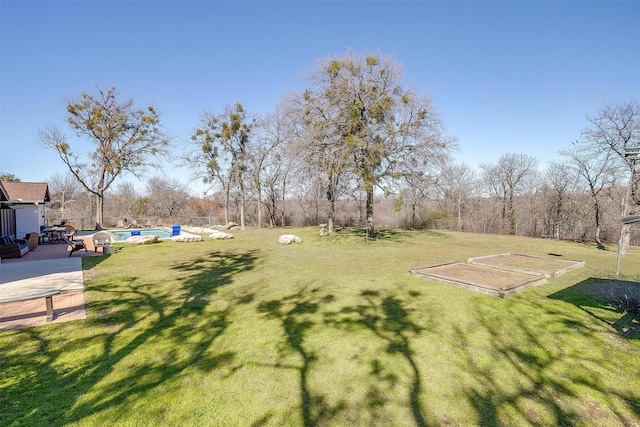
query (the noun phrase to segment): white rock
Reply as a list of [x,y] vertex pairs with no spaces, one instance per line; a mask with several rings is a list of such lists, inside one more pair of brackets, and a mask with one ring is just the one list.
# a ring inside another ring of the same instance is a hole
[[288,244],[297,243],[301,242],[301,238],[297,236],[293,235],[281,235],[279,238],[279,243],[284,244]]
[[216,230],[211,230],[211,232],[209,235],[210,238],[218,240],[230,239],[234,238],[234,235],[232,234]]
[[171,239],[176,242],[196,242],[203,241],[203,240],[202,236],[185,232],[181,232],[180,234],[176,236],[172,236]]
[[157,235],[146,235],[144,236],[134,236],[128,237],[125,241],[125,243],[134,245],[138,245],[149,244],[157,242],[159,238]]

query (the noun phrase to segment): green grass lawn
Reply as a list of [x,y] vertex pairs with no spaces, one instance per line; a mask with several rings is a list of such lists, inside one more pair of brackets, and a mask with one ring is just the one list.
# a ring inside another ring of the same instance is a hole
[[[126,247],[107,257],[83,258],[88,319],[0,333],[0,424],[8,426],[103,425],[134,426],[174,425],[193,426],[352,426],[529,425],[640,426],[640,337],[627,329],[639,320],[611,307],[603,280],[615,277],[616,247],[601,250],[591,245],[507,236],[380,230],[378,239],[372,243],[348,229],[320,238],[317,228],[286,229],[304,240],[288,247],[278,244],[279,229],[236,231],[234,240],[179,243],[168,241],[148,246]],[[576,269],[541,286],[504,300],[411,276],[409,269],[506,251],[586,261],[586,267]],[[637,248],[623,258],[620,277],[633,289],[640,287],[640,252]]]

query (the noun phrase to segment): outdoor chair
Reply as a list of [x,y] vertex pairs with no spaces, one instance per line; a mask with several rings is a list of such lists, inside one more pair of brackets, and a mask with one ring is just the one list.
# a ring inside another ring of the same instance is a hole
[[65,234],[73,236],[76,234],[77,230],[76,228],[69,224],[67,224],[63,227],[65,227]]
[[27,241],[23,239],[14,239],[12,236],[6,235],[4,236],[0,236],[0,258],[18,258],[24,255],[29,252],[29,247]]
[[33,233],[27,233],[25,239],[27,241],[28,245],[30,251],[37,249],[39,241],[39,233],[35,232],[31,232]]
[[112,242],[112,238],[110,234],[105,231],[100,231],[93,234],[92,237],[92,241],[94,248],[95,253],[100,246],[104,255],[105,251],[105,247],[109,247]]
[[83,240],[71,240],[73,239],[73,235],[65,234],[63,232],[62,237],[63,241],[70,247],[69,258],[73,253],[74,252],[83,249],[87,252],[88,252],[86,245]]

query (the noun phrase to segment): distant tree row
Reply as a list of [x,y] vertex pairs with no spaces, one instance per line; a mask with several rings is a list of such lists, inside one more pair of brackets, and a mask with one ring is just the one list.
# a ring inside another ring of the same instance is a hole
[[[640,112],[637,101],[605,106],[597,115],[587,117],[588,124],[577,141],[561,152],[564,162],[553,162],[541,173],[536,159],[521,153],[504,153],[496,163],[483,164],[478,171],[451,161],[458,144],[455,138],[445,134],[442,120],[430,99],[402,86],[401,64],[379,54],[349,54],[323,60],[305,76],[309,87],[301,93],[288,93],[272,112],[261,116],[250,114],[239,101],[218,112],[204,110],[181,161],[193,171],[193,177],[208,183],[220,197],[224,221],[238,221],[241,226],[280,226],[309,221],[326,222],[332,232],[338,219],[357,218],[358,225],[366,226],[366,238],[375,237],[374,223],[386,225],[391,217],[406,216],[405,226],[422,227],[431,214],[455,220],[459,229],[471,221],[502,224],[503,232],[517,233],[519,224],[528,223],[537,233],[559,237],[561,228],[583,223],[593,225],[592,239],[601,246],[603,221],[619,217],[624,209],[630,214],[640,212],[640,175],[625,150],[640,145]],[[137,199],[136,205],[117,205],[131,191],[124,184],[110,192],[113,182],[125,172],[139,176],[164,154],[171,142],[154,108],[136,109],[131,101],[120,102],[114,87],[95,96],[84,93],[79,99],[67,101],[68,122],[76,135],[94,142],[94,151],[79,152],[57,128],[46,128],[40,131],[40,143],[56,151],[84,192],[94,197],[92,212],[102,224],[105,196],[110,200],[106,210],[172,217],[181,215],[190,204],[187,187],[173,179],[149,179],[144,197]],[[628,199],[624,180],[631,179]],[[374,218],[374,208],[385,213]]]

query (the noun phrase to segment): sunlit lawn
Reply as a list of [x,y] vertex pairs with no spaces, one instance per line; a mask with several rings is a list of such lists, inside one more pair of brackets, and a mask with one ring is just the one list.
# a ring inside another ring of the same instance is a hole
[[[591,245],[507,236],[382,230],[377,241],[368,242],[348,229],[322,238],[315,228],[286,230],[303,238],[302,243],[286,246],[277,243],[282,229],[235,231],[235,240],[194,243],[164,242],[149,246],[125,247],[109,257],[84,258],[88,319],[0,333],[0,425],[19,426],[91,425],[278,426],[585,425],[640,425],[640,337],[625,338],[621,335],[634,320],[606,304],[600,279],[615,277],[616,247],[600,250]],[[586,265],[536,288],[504,300],[410,276],[410,268],[504,252],[515,252],[587,261]],[[637,248],[623,259],[621,278],[640,288],[640,252]]]

